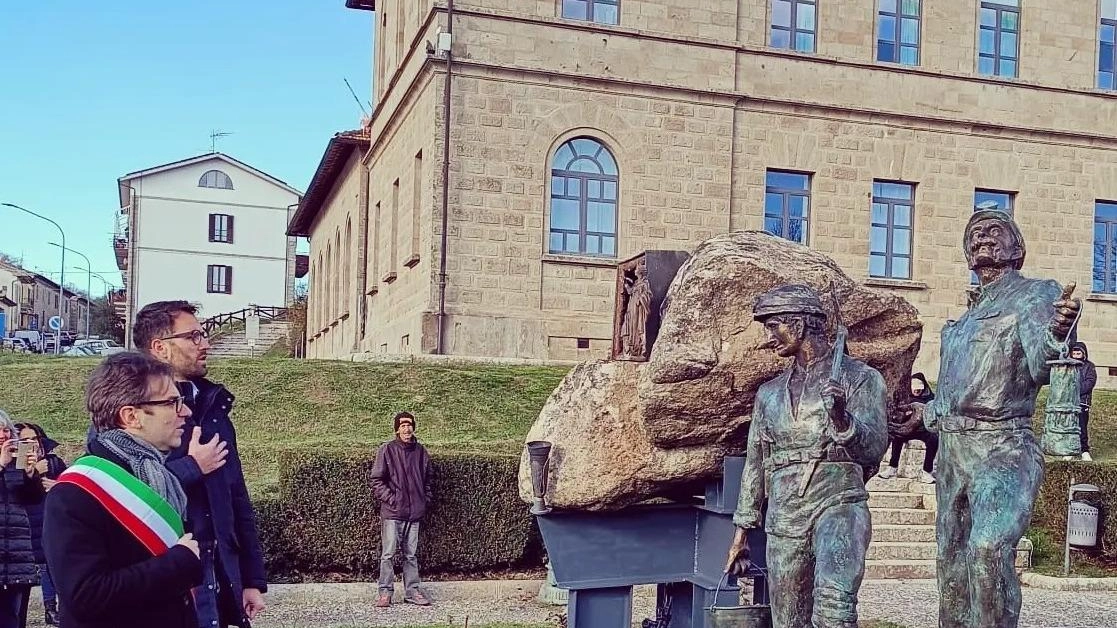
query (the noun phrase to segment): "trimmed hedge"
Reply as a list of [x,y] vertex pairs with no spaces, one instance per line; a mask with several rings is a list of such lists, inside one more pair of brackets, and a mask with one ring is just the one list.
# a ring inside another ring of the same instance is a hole
[[1102,490],[1100,494],[1077,494],[1076,499],[1087,502],[1101,509],[1100,534],[1101,552],[1109,559],[1117,560],[1117,463],[1086,463],[1070,461],[1059,461],[1046,464],[1046,477],[1038,495],[1032,520],[1032,527],[1044,530],[1050,539],[1058,548],[1062,548],[1065,538],[1067,511],[1067,493],[1073,476],[1074,483],[1094,484]]
[[[376,452],[322,450],[304,453],[281,453],[279,496],[255,501],[260,531],[270,576],[279,579],[343,577],[374,580],[379,572],[380,531],[379,506],[372,493],[370,474]],[[420,572],[477,572],[510,567],[537,567],[542,565],[542,543],[526,504],[518,498],[517,479],[519,456],[480,453],[432,452],[435,501],[420,529]],[[1032,518],[1032,530],[1042,532],[1044,542],[1060,548],[1066,532],[1066,492],[1072,475],[1076,483],[1092,483],[1102,488],[1102,494],[1083,498],[1102,508],[1102,551],[1109,560],[1117,558],[1117,463],[1049,462]]]
[[[335,450],[280,454],[280,483],[278,497],[257,502],[258,519],[270,573],[286,577],[327,577],[331,574],[374,579],[379,572],[380,532],[379,504],[373,496],[370,474],[376,451],[340,452]],[[419,559],[421,572],[478,571],[541,563],[538,534],[527,506],[518,498],[517,483],[518,456],[477,453],[432,453],[434,502],[420,528]]]

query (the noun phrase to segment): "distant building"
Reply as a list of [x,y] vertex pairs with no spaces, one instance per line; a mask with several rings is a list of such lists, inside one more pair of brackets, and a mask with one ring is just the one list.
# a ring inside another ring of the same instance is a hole
[[86,315],[89,304],[88,297],[66,288],[62,293],[61,308],[58,283],[40,274],[11,263],[0,261],[0,330],[5,336],[16,330],[36,330],[47,332],[49,319],[60,314],[65,324],[64,329],[84,334]]
[[237,311],[250,305],[285,306],[292,298],[295,269],[295,239],[284,234],[291,214],[302,193],[274,177],[222,153],[211,153],[127,174],[118,180],[120,211],[114,244],[117,260],[125,281],[125,312],[127,344],[131,346],[131,328],[135,313],[149,302],[182,298],[198,305],[202,317]]

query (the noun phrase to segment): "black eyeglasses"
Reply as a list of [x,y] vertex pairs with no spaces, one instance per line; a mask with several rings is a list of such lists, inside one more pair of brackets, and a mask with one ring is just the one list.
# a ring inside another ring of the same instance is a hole
[[138,402],[131,405],[139,407],[146,406],[172,406],[177,414],[182,411],[185,399],[183,396],[178,396],[172,398],[160,400],[153,400]]
[[197,330],[190,331],[159,338],[160,340],[181,339],[188,339],[195,345],[200,345],[203,339],[208,339],[208,335],[203,331]]

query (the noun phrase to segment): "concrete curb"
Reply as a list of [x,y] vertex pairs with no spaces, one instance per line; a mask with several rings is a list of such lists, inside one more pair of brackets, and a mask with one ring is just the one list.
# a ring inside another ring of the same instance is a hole
[[[470,598],[475,599],[501,599],[523,595],[530,595],[532,599],[537,595],[544,580],[533,579],[528,580],[435,581],[422,583],[422,588],[436,599]],[[306,596],[335,600],[374,599],[377,594],[377,582],[349,582],[347,583],[319,583],[273,584],[269,585],[269,595],[297,597]],[[401,587],[397,582],[396,591],[397,595],[401,592]]]
[[1096,592],[1117,591],[1117,577],[1103,578],[1075,577],[1065,577],[1049,576],[1032,572],[1024,572],[1020,577],[1021,583],[1027,586],[1042,589],[1061,591]]

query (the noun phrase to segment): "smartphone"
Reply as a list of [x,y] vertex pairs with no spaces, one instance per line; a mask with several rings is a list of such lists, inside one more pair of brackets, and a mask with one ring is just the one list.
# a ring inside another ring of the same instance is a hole
[[28,455],[33,451],[34,443],[30,440],[20,440],[19,443],[16,455],[16,468],[20,470],[27,470]]

